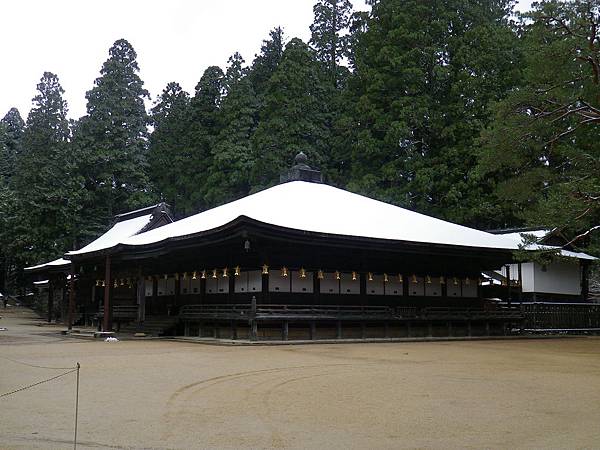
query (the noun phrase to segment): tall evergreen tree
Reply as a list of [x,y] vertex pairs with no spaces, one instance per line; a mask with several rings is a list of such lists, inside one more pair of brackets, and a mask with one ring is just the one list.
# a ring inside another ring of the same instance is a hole
[[25,264],[38,262],[44,259],[58,256],[66,249],[72,248],[76,232],[74,219],[79,212],[79,181],[75,171],[74,159],[68,150],[68,142],[70,135],[69,123],[67,119],[67,104],[62,96],[64,92],[56,75],[46,71],[37,87],[38,93],[33,100],[34,105],[29,114],[23,136],[22,150],[18,155],[14,184],[18,210],[12,229],[14,240],[19,243],[15,246],[16,258]]
[[321,66],[316,60],[311,49],[299,39],[294,38],[287,45],[280,64],[266,85],[263,105],[260,114],[260,122],[251,142],[254,154],[255,163],[252,174],[253,178],[253,190],[278,182],[280,174],[290,163],[299,151],[304,151],[315,165],[325,169],[328,156],[328,141],[331,118],[329,108],[332,86],[328,81]]
[[490,120],[490,103],[504,96],[518,75],[518,47],[515,34],[508,20],[511,2],[507,0],[476,2],[460,0],[423,2],[416,0],[380,0],[373,5],[366,32],[359,37],[356,49],[356,76],[352,81],[355,102],[351,188],[385,200],[458,222],[484,227],[492,223],[498,212],[488,200],[488,187],[483,179],[476,178],[471,170],[476,160],[475,144],[481,130]]
[[229,65],[225,74],[225,81],[227,93],[220,106],[218,121],[220,130],[212,147],[212,161],[206,183],[207,189],[205,196],[206,204],[212,206],[238,198],[250,193],[250,176],[254,163],[253,156],[250,144],[250,139],[254,132],[257,124],[258,102],[251,83],[247,75],[247,68],[243,67],[244,61],[237,52],[229,60]]
[[269,32],[269,39],[263,41],[260,52],[253,61],[249,75],[254,90],[258,96],[262,96],[266,88],[267,83],[277,68],[283,56],[285,45],[284,31],[281,27],[277,27]]
[[310,43],[315,50],[317,59],[324,64],[334,86],[337,87],[345,76],[347,72],[344,67],[340,66],[341,59],[348,56],[349,37],[348,33],[350,26],[352,14],[352,3],[348,0],[318,0],[313,7],[314,21],[310,27],[311,33],[311,38]]
[[576,0],[567,2],[553,0],[536,4],[525,22],[523,42],[525,51],[523,81],[507,98],[496,105],[495,119],[483,135],[484,147],[480,160],[481,175],[498,180],[497,193],[500,201],[513,205],[516,219],[535,226],[559,227],[569,236],[582,236],[575,241],[576,245],[586,244],[588,236],[594,237],[596,249],[600,248],[600,131],[600,2],[592,0]]
[[7,182],[15,172],[15,161],[21,149],[21,144],[24,128],[24,122],[20,115],[19,111],[15,108],[11,108],[5,116],[0,121],[0,125],[3,129],[3,145],[0,149],[0,177],[4,177]]
[[188,172],[191,158],[191,145],[188,132],[190,125],[190,101],[189,94],[183,90],[178,83],[170,82],[158,98],[152,110],[152,118],[154,130],[150,138],[149,153],[149,174],[155,189],[172,207],[177,214],[182,209],[181,204],[186,202],[188,193],[194,187],[187,184],[191,181],[181,175]]
[[89,216],[94,221],[85,227],[94,234],[100,231],[92,229],[105,227],[114,214],[145,205],[153,199],[149,191],[149,184],[147,176],[147,144],[149,119],[145,109],[144,100],[150,97],[138,74],[139,70],[136,53],[131,44],[123,39],[115,41],[109,52],[109,58],[103,65],[92,89],[86,93],[87,105],[87,115],[80,120],[76,128],[75,143],[82,155],[81,170],[86,178],[86,188],[90,194]]

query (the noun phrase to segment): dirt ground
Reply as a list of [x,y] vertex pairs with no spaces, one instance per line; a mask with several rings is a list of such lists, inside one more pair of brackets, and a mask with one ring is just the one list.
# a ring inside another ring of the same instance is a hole
[[[0,394],[64,372],[25,365],[69,367],[80,361],[81,371],[78,448],[226,449],[257,448],[369,449],[380,448],[600,448],[600,338],[574,338],[535,340],[316,345],[232,347],[152,340],[109,343],[62,338],[55,327],[39,327],[30,312],[16,309],[7,313],[0,309],[0,326],[8,329],[0,332]],[[0,449],[72,448],[75,395],[75,375],[71,374],[7,397],[0,398]]]

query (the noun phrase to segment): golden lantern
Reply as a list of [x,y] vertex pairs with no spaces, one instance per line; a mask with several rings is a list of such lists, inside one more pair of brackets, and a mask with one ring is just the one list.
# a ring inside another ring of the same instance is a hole
[[352,278],[352,281],[356,281],[357,279],[357,273],[354,271],[353,270],[351,274]]
[[418,283],[418,281],[415,273],[414,275],[413,273],[412,278],[412,283]]
[[458,286],[458,281],[457,277],[453,277],[453,284],[454,286]]
[[101,285],[103,287],[105,287],[106,286],[105,281],[106,280],[102,280]]
[[317,277],[320,280],[324,279],[324,275],[323,270],[318,270]]
[[301,269],[300,267],[299,276],[301,278],[306,278],[306,270],[302,267]]
[[281,277],[288,277],[288,270],[285,266],[281,268]]
[[335,271],[335,276],[336,280],[340,280],[341,276],[340,277],[340,273],[339,271]]
[[213,269],[212,272],[212,278],[215,279],[217,278],[217,269]]
[[228,276],[228,269],[226,266],[223,270],[223,274],[222,276],[223,278],[227,278]]
[[206,279],[206,270],[202,270],[201,273],[201,279]]
[[97,279],[95,283],[95,286],[99,286],[99,280]]
[[398,281],[399,283],[403,283],[403,281],[404,279],[402,274],[398,274]]
[[240,274],[241,270],[239,265],[234,268],[234,276],[240,276]]
[[268,270],[269,268],[267,264],[264,264],[262,267],[262,275],[267,275],[269,274],[269,270]]
[[368,281],[373,281],[373,273],[369,272],[368,273]]
[[432,281],[430,276],[428,274],[426,277],[426,283],[428,284],[432,284]]
[[440,276],[440,284],[442,285],[446,283],[445,277],[444,276]]
[[184,272],[183,275],[183,279],[186,280],[187,278],[187,272]]
[[175,273],[174,276],[175,280],[179,280],[179,273]]
[[383,279],[384,283],[387,283],[389,281],[388,276],[388,274],[386,273],[383,274]]
[[192,275],[192,280],[196,280],[197,278],[197,273],[195,270]]
[[125,279],[121,279],[120,282],[120,286],[124,286],[125,284]]
[[469,277],[466,277],[465,280],[465,285],[470,285],[470,281]]
[[118,283],[116,279],[114,281],[113,287],[116,288],[118,287]]

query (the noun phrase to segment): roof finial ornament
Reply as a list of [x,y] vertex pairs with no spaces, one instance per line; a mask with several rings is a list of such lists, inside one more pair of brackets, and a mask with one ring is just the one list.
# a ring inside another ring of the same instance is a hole
[[313,169],[307,164],[308,158],[306,154],[302,150],[294,157],[294,165],[284,174],[280,176],[280,182],[299,181],[303,181],[319,183],[323,183],[321,172]]

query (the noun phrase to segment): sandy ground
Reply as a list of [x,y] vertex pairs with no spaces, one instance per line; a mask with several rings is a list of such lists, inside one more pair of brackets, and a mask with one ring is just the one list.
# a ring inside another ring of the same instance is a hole
[[[110,343],[61,338],[55,327],[36,327],[32,314],[22,309],[6,313],[0,324],[9,330],[0,332],[0,394],[63,372],[54,370],[35,368],[14,361],[36,365],[68,367],[81,362],[81,380],[79,422],[79,448],[146,448],[167,449],[216,448],[222,449],[259,448],[370,449],[379,448],[600,448],[600,338],[502,341],[277,346],[273,347],[230,347],[163,341],[125,341]],[[72,448],[75,394],[75,374],[71,374],[48,383],[0,399],[0,449]]]

